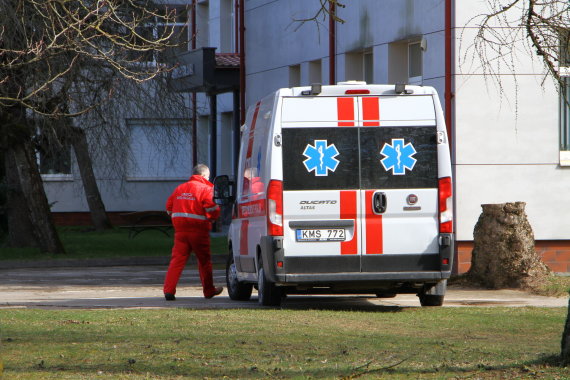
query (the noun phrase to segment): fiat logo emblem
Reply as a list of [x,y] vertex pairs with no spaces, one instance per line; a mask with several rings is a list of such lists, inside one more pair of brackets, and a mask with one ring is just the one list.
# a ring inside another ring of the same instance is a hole
[[418,201],[418,196],[414,194],[411,194],[407,196],[407,201],[408,205],[415,205]]

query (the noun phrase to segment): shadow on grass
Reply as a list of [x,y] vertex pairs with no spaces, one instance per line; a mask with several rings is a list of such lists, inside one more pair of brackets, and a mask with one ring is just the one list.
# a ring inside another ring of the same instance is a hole
[[348,311],[371,312],[383,312],[390,313],[402,311],[404,308],[397,305],[379,305],[368,301],[369,297],[365,296],[353,296],[347,295],[345,296],[289,296],[283,301],[282,308],[293,310],[307,310],[330,311]]
[[[91,374],[118,376],[122,378],[139,378],[141,375],[159,377],[183,376],[193,378],[328,378],[352,379],[361,377],[366,378],[380,378],[396,376],[415,376],[441,378],[448,378],[452,376],[486,378],[566,378],[567,370],[559,365],[559,356],[551,355],[525,362],[503,365],[487,366],[483,364],[469,364],[462,366],[437,365],[425,368],[422,363],[414,362],[413,357],[398,358],[394,356],[383,362],[381,359],[364,363],[346,363],[342,367],[309,366],[284,362],[260,363],[246,359],[239,368],[229,368],[213,363],[197,366],[177,360],[151,362],[126,356],[121,362],[93,364],[76,363],[55,364],[42,360],[27,367],[12,368],[8,366],[4,369],[7,375],[12,374],[22,376],[32,373],[36,376],[47,376],[55,374],[87,376]],[[414,368],[414,364],[423,368]]]

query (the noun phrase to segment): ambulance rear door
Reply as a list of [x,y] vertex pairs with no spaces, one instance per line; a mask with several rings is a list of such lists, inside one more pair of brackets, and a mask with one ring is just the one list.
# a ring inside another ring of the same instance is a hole
[[359,223],[360,216],[359,197],[359,136],[358,129],[353,127],[358,117],[358,111],[354,105],[351,113],[344,115],[345,120],[339,121],[338,104],[345,102],[345,98],[317,96],[319,97],[284,97],[281,118],[282,123],[283,179],[283,209],[284,231],[283,248],[287,273],[306,274],[360,272],[360,246]]
[[410,272],[439,270],[438,180],[437,130],[434,103],[431,95],[406,96],[371,96],[358,98],[361,119],[360,123],[360,171],[361,239],[361,271],[366,272]]

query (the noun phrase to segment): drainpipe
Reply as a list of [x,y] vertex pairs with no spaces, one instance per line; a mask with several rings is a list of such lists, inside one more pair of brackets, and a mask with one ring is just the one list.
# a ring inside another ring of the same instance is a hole
[[245,45],[245,7],[244,9],[245,0],[239,0],[239,37],[240,71],[240,108],[241,112],[240,116],[241,126],[245,121],[245,105],[246,78]]
[[452,132],[452,100],[453,96],[452,89],[452,63],[453,65],[452,48],[452,0],[445,0],[445,92],[444,96],[445,104],[445,116],[448,136],[450,140],[453,137]]
[[[193,151],[192,160],[192,166],[194,166],[198,163],[197,140],[197,94],[194,90],[191,95],[192,119],[192,153]],[[191,21],[192,25],[191,34],[191,49],[194,50],[196,49],[196,35],[197,31],[196,24],[196,4],[197,0],[193,0],[191,7]]]
[[336,9],[334,2],[329,2],[329,84],[332,85],[336,84],[336,79],[335,75],[336,71],[336,23],[334,19],[333,15],[335,15]]
[[239,53],[239,36],[240,38],[239,31],[239,11],[238,11],[240,8],[239,4],[239,0],[235,0],[234,5],[234,35],[235,39],[234,44],[234,53]]
[[[240,130],[241,123],[240,89],[234,89],[233,92],[233,161],[234,165],[233,166],[234,177],[237,182],[237,177],[239,160],[240,138],[241,137]],[[235,0],[234,7],[234,34],[235,38],[234,53],[240,53],[240,27],[239,29],[240,11],[239,0]],[[241,82],[241,75],[240,80]]]
[[[445,115],[446,125],[452,158],[452,171],[455,178],[455,153],[454,134],[455,128],[452,109],[453,105],[453,84],[452,80],[453,60],[453,35],[452,30],[453,12],[453,0],[445,0],[445,92],[444,96],[445,108]],[[458,245],[456,240],[454,247],[454,254],[452,273],[457,275],[459,268]],[[455,180],[453,183],[454,217],[454,226],[457,226],[456,220],[457,200],[457,188]]]

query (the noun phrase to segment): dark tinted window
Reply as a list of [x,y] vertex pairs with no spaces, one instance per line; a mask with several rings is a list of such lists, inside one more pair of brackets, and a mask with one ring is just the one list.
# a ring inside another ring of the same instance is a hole
[[379,127],[377,128],[364,128],[360,129],[362,189],[430,188],[438,187],[436,127]]
[[333,128],[284,128],[282,132],[283,142],[283,164],[284,190],[322,190],[359,189],[358,128],[350,127],[335,127]]

